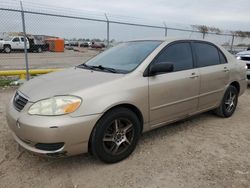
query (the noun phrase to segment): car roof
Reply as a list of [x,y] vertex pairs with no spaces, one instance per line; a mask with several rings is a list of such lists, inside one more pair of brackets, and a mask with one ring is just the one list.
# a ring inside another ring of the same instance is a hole
[[208,40],[201,39],[185,38],[176,38],[168,37],[166,38],[145,38],[141,39],[131,40],[129,42],[144,41],[158,41],[167,42],[182,41],[202,41],[204,42],[215,43]]

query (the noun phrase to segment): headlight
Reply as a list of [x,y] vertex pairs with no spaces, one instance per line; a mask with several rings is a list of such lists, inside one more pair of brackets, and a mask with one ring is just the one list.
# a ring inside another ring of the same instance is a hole
[[42,100],[35,103],[29,108],[28,113],[32,115],[36,115],[53,116],[66,114],[71,113],[77,110],[81,103],[81,99],[77,97],[73,96],[55,96],[55,97],[48,99]]
[[240,56],[236,56],[237,61],[238,60],[241,60],[241,57]]

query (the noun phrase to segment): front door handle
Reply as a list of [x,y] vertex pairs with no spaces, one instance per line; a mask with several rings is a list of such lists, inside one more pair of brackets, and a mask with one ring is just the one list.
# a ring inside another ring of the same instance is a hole
[[193,78],[191,79],[199,77],[196,73],[192,73],[190,77],[188,78]]

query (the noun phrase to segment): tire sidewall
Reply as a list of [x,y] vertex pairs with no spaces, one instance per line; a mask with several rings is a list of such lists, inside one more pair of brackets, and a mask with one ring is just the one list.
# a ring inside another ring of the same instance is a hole
[[[99,120],[94,129],[91,138],[91,148],[94,155],[102,161],[108,163],[114,163],[122,160],[129,156],[134,150],[139,139],[140,135],[140,122],[137,116],[131,111],[125,108],[120,108],[111,111],[106,114]],[[103,141],[102,141],[104,134],[106,130],[110,125],[111,122],[119,118],[126,118],[131,121],[134,127],[134,137],[129,148],[125,151],[122,153],[118,155],[112,155],[106,152],[106,151],[103,146]]]
[[[237,89],[233,86],[229,86],[224,95],[222,103],[222,110],[223,114],[225,117],[229,117],[232,116],[236,109],[238,102],[238,93]],[[225,100],[227,100],[227,95],[228,97],[229,92],[232,92],[236,94],[236,98],[235,105],[234,109],[230,112],[229,113],[226,109],[225,103]]]

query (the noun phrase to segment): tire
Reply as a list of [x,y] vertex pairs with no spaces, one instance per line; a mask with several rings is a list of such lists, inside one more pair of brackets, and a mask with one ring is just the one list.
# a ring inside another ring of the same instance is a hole
[[42,52],[42,48],[40,47],[38,47],[37,52],[40,53]]
[[115,163],[120,161],[128,157],[135,149],[141,133],[140,126],[140,122],[137,116],[133,112],[126,108],[119,107],[112,110],[106,113],[98,122],[92,132],[91,137],[91,151],[95,157],[106,163]]
[[8,44],[7,46],[4,46],[4,52],[6,53],[10,53],[11,52],[11,48]]
[[235,111],[236,107],[237,107],[238,99],[238,91],[234,86],[230,85],[227,89],[225,93],[221,103],[219,107],[213,111],[218,115],[218,116],[227,118],[232,116]]

